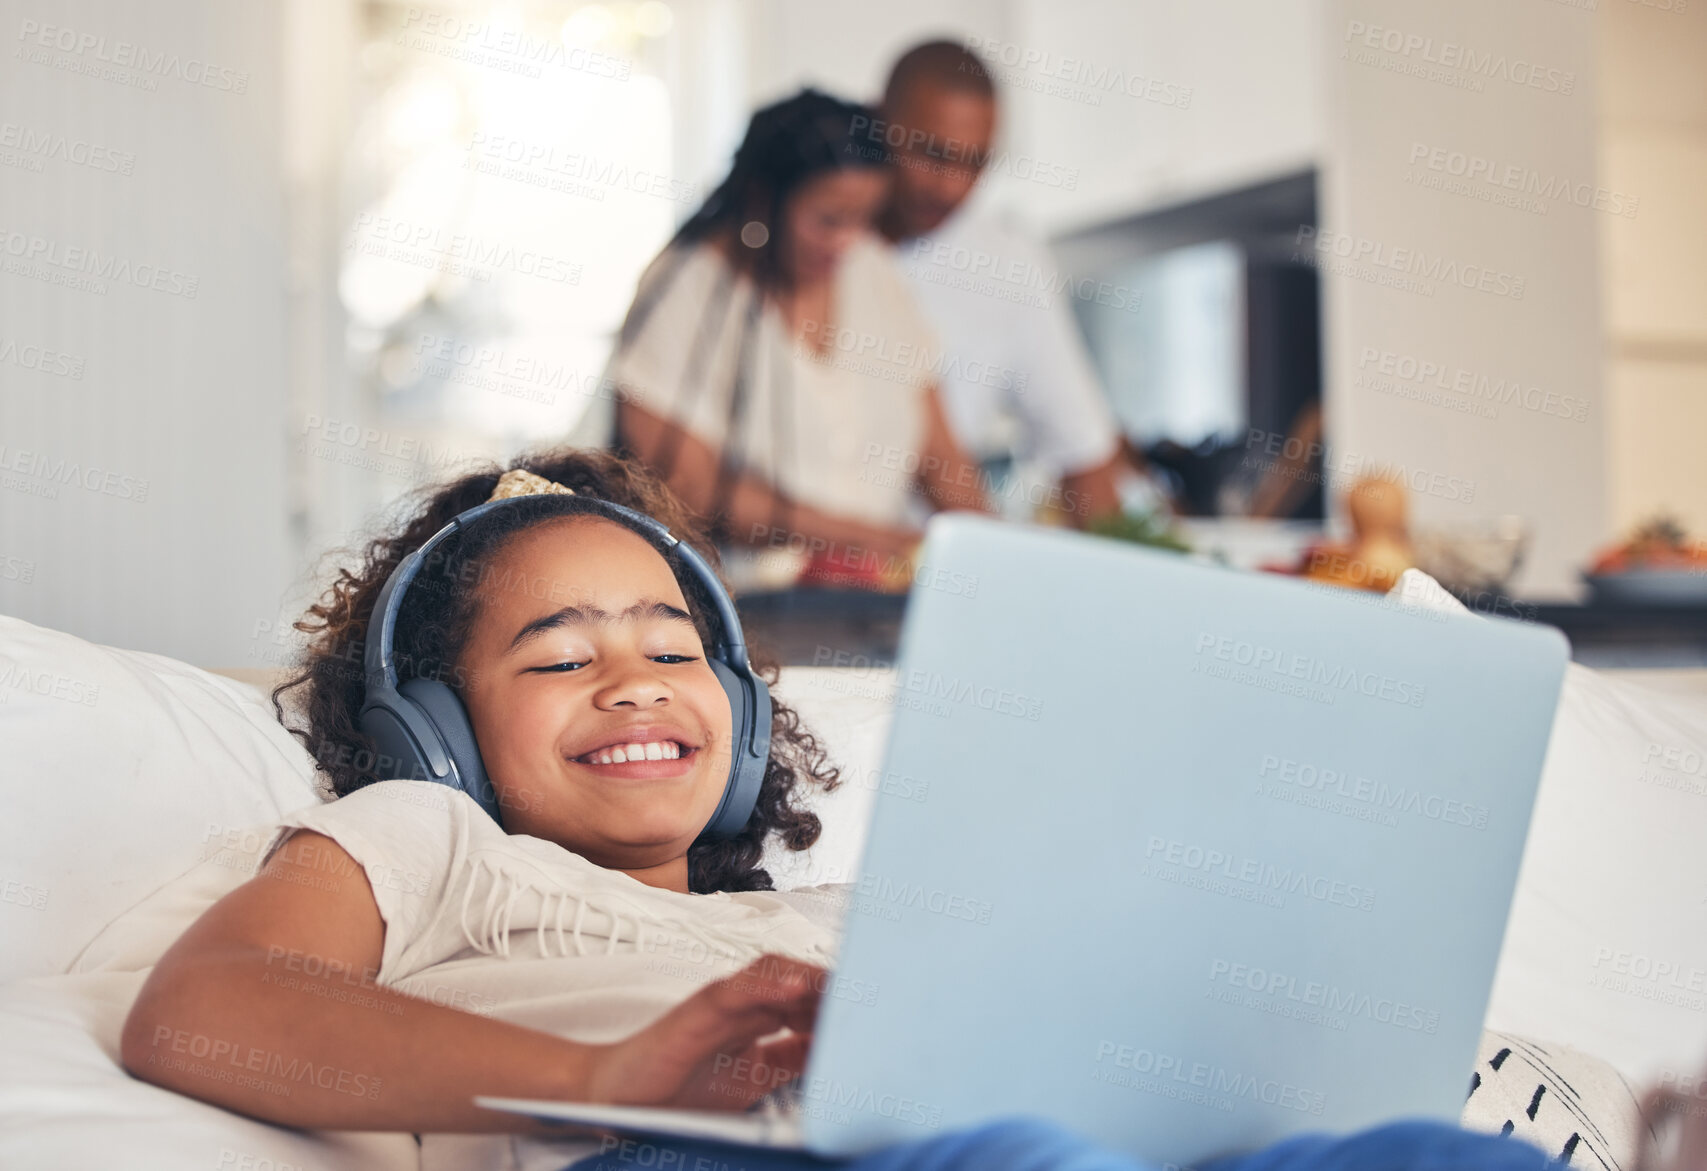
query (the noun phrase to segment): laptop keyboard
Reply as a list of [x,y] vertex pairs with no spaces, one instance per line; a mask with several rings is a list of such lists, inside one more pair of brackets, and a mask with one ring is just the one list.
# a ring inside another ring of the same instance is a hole
[[778,1086],[750,1106],[746,1113],[782,1117],[798,1113],[801,1103],[800,1074]]

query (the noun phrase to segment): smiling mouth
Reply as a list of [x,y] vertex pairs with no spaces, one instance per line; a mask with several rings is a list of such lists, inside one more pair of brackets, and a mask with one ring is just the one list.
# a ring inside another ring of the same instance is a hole
[[691,756],[698,749],[672,740],[657,740],[645,742],[611,745],[571,758],[575,763],[590,764],[618,764],[643,761],[676,760]]

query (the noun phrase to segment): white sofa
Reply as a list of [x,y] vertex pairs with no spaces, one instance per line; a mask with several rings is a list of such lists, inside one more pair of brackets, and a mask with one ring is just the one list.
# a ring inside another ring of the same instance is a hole
[[[318,799],[309,755],[281,728],[256,687],[155,655],[108,648],[0,616],[0,733],[10,814],[0,825],[0,1167],[280,1170],[287,1168],[415,1168],[416,1145],[410,1136],[301,1133],[268,1126],[130,1079],[109,1045],[141,974],[60,975],[102,926],[241,830]],[[1588,1053],[1578,1079],[1615,1084],[1694,1074],[1707,1056],[1707,832],[1707,683],[1671,678],[1664,689],[1572,668],[1567,679],[1488,1017],[1488,1027]],[[806,855],[772,857],[772,871],[783,888],[853,878],[889,718],[887,674],[791,667],[777,687],[844,767],[845,786],[816,802],[826,833]],[[1628,1092],[1606,1111],[1624,1112]]]

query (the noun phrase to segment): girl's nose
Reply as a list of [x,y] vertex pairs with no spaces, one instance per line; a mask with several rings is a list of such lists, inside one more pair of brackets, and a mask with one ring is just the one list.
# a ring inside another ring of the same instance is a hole
[[638,663],[630,664],[612,676],[595,698],[600,707],[628,706],[636,708],[645,708],[669,702],[673,692],[648,659]]

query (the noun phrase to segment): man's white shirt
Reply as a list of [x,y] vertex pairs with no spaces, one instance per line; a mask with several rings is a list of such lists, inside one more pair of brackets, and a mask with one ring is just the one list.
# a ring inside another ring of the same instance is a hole
[[1071,287],[1046,249],[1022,231],[985,212],[962,207],[933,233],[895,244],[896,257],[943,350],[937,368],[942,401],[951,429],[965,449],[980,461],[1012,450],[1016,458],[1056,477],[1086,471],[1108,460],[1115,452],[1120,433],[1071,312]]

